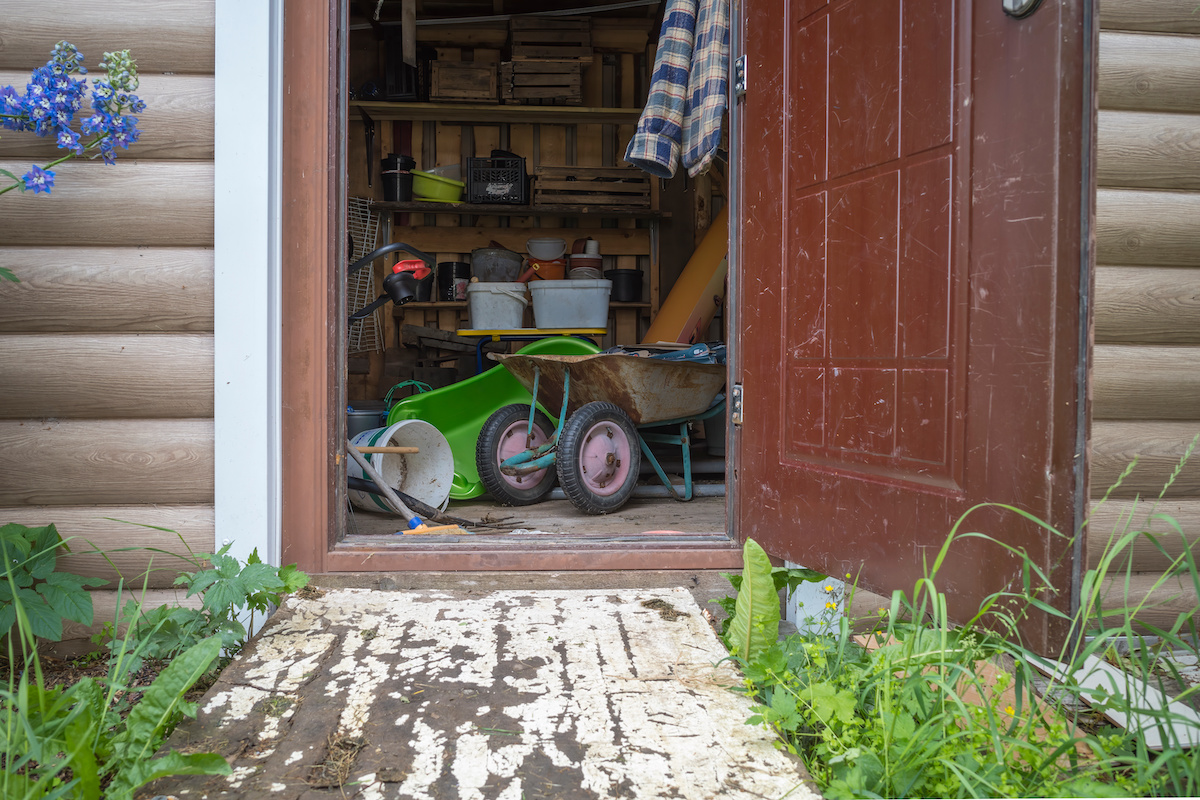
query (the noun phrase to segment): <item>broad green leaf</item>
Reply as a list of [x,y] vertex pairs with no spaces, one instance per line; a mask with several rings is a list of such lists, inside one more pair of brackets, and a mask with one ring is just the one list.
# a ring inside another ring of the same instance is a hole
[[310,579],[306,573],[298,569],[295,563],[282,567],[279,571],[279,576],[284,584],[284,592],[289,593],[294,593],[308,584]]
[[77,576],[60,573],[52,573],[38,588],[38,592],[59,615],[65,618],[90,627],[93,620],[93,603],[90,593],[82,587],[85,580]]
[[149,758],[161,743],[162,733],[184,706],[184,695],[209,668],[220,652],[221,644],[218,638],[209,638],[195,645],[174,658],[144,693],[129,715],[126,730],[119,738],[117,752],[123,763],[134,763]]
[[728,630],[726,642],[733,653],[746,661],[752,660],[777,640],[780,617],[779,597],[774,586],[771,563],[765,551],[753,539],[747,539],[743,552],[744,566],[734,614]]
[[809,685],[800,691],[801,698],[810,704],[819,718],[826,724],[832,722],[835,718],[844,723],[850,723],[854,721],[856,703],[855,697],[849,690],[836,688],[833,684],[825,682],[817,682]]
[[175,775],[227,775],[231,773],[231,769],[225,758],[215,753],[184,754],[173,750],[154,760],[134,762],[120,772],[106,793],[106,798],[113,800],[124,800],[132,797],[133,792],[140,787],[154,780]]
[[[15,605],[10,602],[0,602],[0,636],[6,635],[16,621],[16,612]],[[0,588],[4,588],[5,584],[0,584]]]
[[248,564],[241,572],[239,576],[239,582],[250,590],[256,591],[278,592],[284,588],[284,583],[279,576],[279,571],[270,565],[258,563],[256,564]]
[[37,592],[28,588],[17,588],[18,597],[29,623],[30,633],[36,637],[53,641],[62,641],[62,616],[55,611]]

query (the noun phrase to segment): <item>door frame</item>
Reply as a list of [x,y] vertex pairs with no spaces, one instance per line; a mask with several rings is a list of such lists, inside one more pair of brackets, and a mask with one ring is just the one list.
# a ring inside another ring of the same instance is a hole
[[344,289],[338,287],[330,265],[346,263],[346,243],[338,210],[346,207],[344,138],[338,134],[345,111],[338,84],[342,62],[331,69],[330,53],[344,60],[344,50],[337,37],[340,0],[283,0],[281,114],[281,328],[281,563],[294,563],[307,572],[429,571],[738,569],[741,565],[740,547],[732,533],[728,546],[673,545],[662,540],[635,548],[621,542],[548,549],[543,545],[496,548],[484,543],[470,551],[451,552],[423,543],[367,552],[335,549],[342,532],[345,498],[345,439],[338,434],[343,425],[345,357]]

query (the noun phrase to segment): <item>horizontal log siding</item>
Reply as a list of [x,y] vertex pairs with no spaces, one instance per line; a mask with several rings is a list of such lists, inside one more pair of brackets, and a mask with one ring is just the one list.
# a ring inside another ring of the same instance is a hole
[[69,332],[212,332],[214,327],[214,252],[211,248],[93,247],[0,247],[2,263],[20,277],[20,283],[0,283],[0,333]]
[[1099,104],[1102,109],[1119,110],[1200,113],[1200,38],[1193,36],[1181,36],[1102,31],[1100,35]]
[[[146,112],[137,115],[141,132],[138,142],[127,152],[139,159],[194,159],[212,160],[214,156],[214,117],[215,83],[211,75],[144,75],[136,94],[147,103]],[[0,159],[32,159],[44,163],[62,155],[53,139],[7,133],[0,140]],[[23,88],[28,79],[28,72],[0,71],[0,86],[13,85]]]
[[1097,345],[1125,343],[1183,344],[1200,345],[1200,268],[1168,268],[1101,266],[1096,271],[1095,316],[1095,335]]
[[1195,0],[1100,0],[1100,28],[1107,30],[1132,30],[1165,33],[1200,34],[1200,16],[1197,12]]
[[[0,262],[21,279],[0,287],[0,523],[56,524],[64,537],[78,537],[59,565],[66,570],[139,585],[149,569],[147,604],[177,599],[168,588],[184,562],[176,554],[211,552],[214,546],[213,365],[214,294],[213,237],[214,78],[215,4],[210,0],[5,0],[0,38],[0,84],[24,84],[30,71],[46,61],[55,42],[66,39],[79,47],[93,76],[104,51],[131,48],[142,78],[138,93],[149,106],[140,116],[141,139],[112,166],[76,159],[57,166],[53,194],[4,196]],[[0,166],[18,175],[61,154],[50,141],[8,132],[0,141]],[[59,655],[89,649],[88,636],[112,618],[117,600],[113,590],[95,591],[96,625],[68,627],[64,642],[51,650]]]
[[1186,114],[1122,111],[1101,111],[1098,120],[1098,179],[1100,186],[1116,187],[1200,190],[1200,114]]
[[[127,586],[140,588],[145,577],[149,588],[170,588],[178,569],[194,569],[186,559],[211,552],[214,544],[214,514],[212,505],[124,505],[118,506],[45,506],[0,509],[0,525],[12,522],[33,526],[53,523],[71,551],[59,558],[58,568],[64,571],[103,578],[112,582],[122,577]],[[155,552],[147,552],[141,548],[154,548]]]
[[215,62],[215,3],[209,0],[56,0],[3,0],[3,26],[0,30],[0,69],[25,71],[45,63],[54,44],[62,40],[71,41],[84,55],[89,69],[98,65],[105,51],[130,49],[141,73],[195,73],[213,75]]
[[0,418],[16,419],[37,417],[123,419],[213,416],[213,336],[204,334],[133,334],[35,334],[7,336],[0,352],[0,373],[6,377],[0,385]]

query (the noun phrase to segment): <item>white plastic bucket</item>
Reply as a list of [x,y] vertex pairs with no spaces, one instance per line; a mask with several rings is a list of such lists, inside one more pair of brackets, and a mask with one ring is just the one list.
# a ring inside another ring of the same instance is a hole
[[[415,454],[375,453],[363,454],[392,490],[397,489],[430,506],[441,509],[447,503],[454,474],[453,454],[445,437],[432,424],[419,420],[403,420],[387,427],[365,430],[350,441],[353,446],[416,446],[420,451]],[[350,490],[349,495],[352,504],[359,509],[378,512],[395,513],[383,497],[360,491]],[[363,468],[351,457],[347,462],[347,475],[370,480]]]
[[476,330],[500,330],[519,329],[523,327],[524,311],[528,303],[526,296],[526,284],[517,282],[475,282],[468,286],[467,295],[471,327]]
[[608,306],[612,282],[605,279],[570,279],[566,280],[541,280],[530,284],[533,302],[535,324],[540,329],[575,328],[606,328],[608,324]]

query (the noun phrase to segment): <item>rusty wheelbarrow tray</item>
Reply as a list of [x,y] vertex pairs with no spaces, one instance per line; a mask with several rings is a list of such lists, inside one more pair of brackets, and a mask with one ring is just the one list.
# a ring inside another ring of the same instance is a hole
[[668,360],[602,353],[587,355],[550,355],[492,354],[530,392],[540,396],[546,409],[561,409],[568,370],[570,374],[567,413],[573,414],[589,402],[609,402],[621,407],[637,427],[698,417],[709,409],[727,379],[725,365]]

